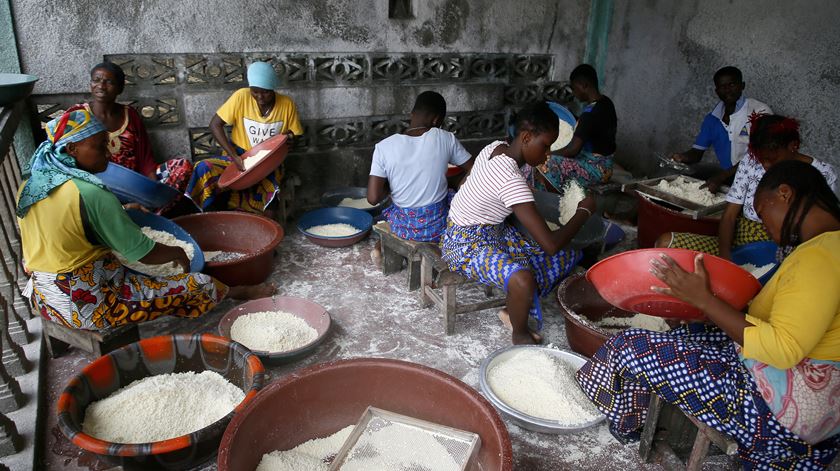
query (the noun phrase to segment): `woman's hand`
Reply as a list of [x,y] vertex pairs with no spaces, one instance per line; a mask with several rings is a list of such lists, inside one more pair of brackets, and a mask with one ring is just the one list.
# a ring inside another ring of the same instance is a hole
[[703,254],[698,254],[694,260],[695,269],[693,273],[685,271],[672,259],[664,254],[660,254],[660,260],[652,259],[650,272],[668,286],[667,288],[652,286],[651,290],[677,298],[703,310],[710,300],[715,298],[709,287],[709,278],[703,262]]
[[132,209],[141,211],[145,213],[150,213],[150,210],[147,208],[138,203],[134,202],[135,203],[127,203],[122,206],[126,210],[130,210]]
[[234,154],[230,156],[230,157],[233,162],[236,166],[240,172],[244,172],[246,169],[243,160],[239,155]]

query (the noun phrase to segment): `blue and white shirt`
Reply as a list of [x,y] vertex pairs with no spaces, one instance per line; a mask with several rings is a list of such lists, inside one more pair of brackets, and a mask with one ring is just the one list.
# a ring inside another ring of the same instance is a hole
[[721,101],[710,113],[706,115],[702,123],[700,132],[695,141],[693,148],[701,150],[705,150],[712,146],[723,170],[728,169],[739,163],[747,151],[749,140],[749,118],[753,113],[766,114],[771,114],[772,110],[765,104],[756,100],[742,96],[736,103],[736,110],[730,117],[728,125],[721,120],[724,114],[724,105]]

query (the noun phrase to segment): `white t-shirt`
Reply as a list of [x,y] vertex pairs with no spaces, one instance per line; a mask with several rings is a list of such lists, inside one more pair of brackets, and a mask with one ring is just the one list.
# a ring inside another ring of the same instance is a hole
[[505,142],[495,141],[484,148],[476,158],[470,174],[452,201],[449,216],[454,223],[460,226],[483,225],[496,225],[501,223],[513,212],[511,207],[521,203],[534,202],[534,197],[515,160],[504,154],[489,158],[496,147]]
[[440,202],[447,196],[446,172],[449,164],[461,166],[469,160],[471,156],[458,140],[453,133],[433,127],[420,136],[410,136],[402,134],[395,134],[377,143],[374,149],[370,175],[387,179],[390,186],[393,203],[400,208],[418,208]]
[[[754,208],[754,199],[756,190],[759,183],[765,172],[764,167],[754,158],[748,155],[741,161],[729,191],[726,196],[726,201],[735,204],[743,205],[743,214],[746,218],[756,222],[761,222]],[[830,164],[813,159],[811,165],[816,168],[822,173],[832,190],[836,191],[836,186],[837,178],[833,168]]]

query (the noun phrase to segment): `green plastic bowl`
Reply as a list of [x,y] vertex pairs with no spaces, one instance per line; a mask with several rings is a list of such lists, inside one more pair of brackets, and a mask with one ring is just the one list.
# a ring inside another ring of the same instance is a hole
[[4,106],[9,105],[26,98],[30,95],[38,78],[34,75],[22,74],[0,73],[0,106]]

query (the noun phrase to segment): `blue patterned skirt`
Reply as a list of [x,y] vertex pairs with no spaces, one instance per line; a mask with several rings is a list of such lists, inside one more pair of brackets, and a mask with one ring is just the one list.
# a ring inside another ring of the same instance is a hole
[[810,445],[780,424],[763,399],[752,376],[740,361],[733,341],[717,327],[698,323],[685,325],[668,332],[654,332],[641,329],[627,330],[609,339],[576,374],[582,389],[607,417],[614,434],[635,439],[645,422],[651,391],[707,425],[733,438],[739,445],[739,454],[745,470],[809,470],[824,469],[837,454],[840,441],[836,436],[815,445]]
[[508,279],[519,270],[530,270],[536,281],[538,289],[534,294],[534,301],[531,314],[537,321],[538,329],[542,329],[542,313],[540,303],[540,297],[548,295],[573,269],[583,256],[580,250],[562,250],[552,256],[547,255],[535,242],[523,235],[513,226],[505,223],[498,225],[459,226],[449,221],[440,243],[442,256],[451,270],[483,284],[496,286],[507,292]]

